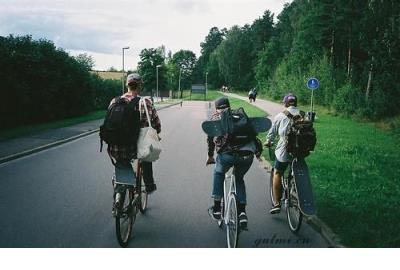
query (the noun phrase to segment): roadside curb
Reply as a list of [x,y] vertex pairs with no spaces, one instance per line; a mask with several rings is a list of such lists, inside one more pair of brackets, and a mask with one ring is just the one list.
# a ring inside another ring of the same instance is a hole
[[[316,216],[314,216],[308,217],[304,216],[307,223],[327,241],[330,246],[328,247],[339,248],[345,248],[345,246],[341,243],[341,239],[321,220]],[[261,157],[263,166],[264,169],[270,172],[272,167],[272,166],[268,160],[267,160],[263,157]]]
[[[44,145],[31,149],[27,150],[14,154],[10,155],[0,158],[0,164],[8,162],[16,159],[36,153],[68,142],[90,135],[94,133],[99,132],[99,128],[93,130],[82,133],[68,138],[60,140]],[[182,101],[179,102],[170,104],[157,109],[159,111],[163,109],[171,107],[180,104],[182,104]]]
[[57,141],[41,146],[28,150],[24,151],[1,158],[0,159],[0,164],[29,155],[35,153],[54,147],[71,141],[75,140],[79,138],[84,137],[99,131],[99,129],[95,129],[69,138]]

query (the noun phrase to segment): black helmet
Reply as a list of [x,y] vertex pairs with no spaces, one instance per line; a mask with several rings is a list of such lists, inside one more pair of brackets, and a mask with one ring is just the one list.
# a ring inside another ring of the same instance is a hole
[[230,107],[230,104],[228,98],[224,97],[222,97],[218,99],[215,102],[215,108],[218,109],[225,109]]

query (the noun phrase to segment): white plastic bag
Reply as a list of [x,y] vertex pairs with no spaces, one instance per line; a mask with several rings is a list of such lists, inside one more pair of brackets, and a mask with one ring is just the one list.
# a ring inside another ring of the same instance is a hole
[[152,128],[148,111],[146,104],[146,98],[142,98],[139,102],[139,110],[141,110],[141,106],[143,106],[146,114],[149,125],[148,127],[141,128],[140,130],[137,147],[137,155],[138,159],[149,162],[157,161],[161,152],[161,144],[156,129]]

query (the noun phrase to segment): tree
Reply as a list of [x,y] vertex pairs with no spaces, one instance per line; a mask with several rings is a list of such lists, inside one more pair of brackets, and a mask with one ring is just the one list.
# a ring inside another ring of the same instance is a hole
[[80,54],[74,57],[76,61],[86,68],[88,71],[92,70],[95,65],[95,61],[94,61],[93,57],[85,53],[81,54]]
[[164,53],[166,49],[161,48],[154,49],[156,48],[143,49],[140,54],[140,61],[138,64],[138,70],[140,75],[141,75],[144,82],[144,92],[150,93],[152,97],[157,87],[157,73],[156,75],[157,66],[161,66],[158,69],[158,80],[159,90],[166,90],[167,88],[166,70]]
[[180,50],[172,56],[171,63],[175,66],[174,71],[174,77],[177,78],[177,81],[179,85],[179,79],[181,80],[180,82],[181,90],[190,88],[190,86],[192,83],[192,75],[195,67],[196,61],[196,57],[194,53],[192,51],[188,50]]

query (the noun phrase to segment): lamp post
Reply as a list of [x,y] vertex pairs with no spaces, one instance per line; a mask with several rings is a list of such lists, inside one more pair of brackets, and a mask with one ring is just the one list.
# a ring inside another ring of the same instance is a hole
[[178,90],[180,93],[180,98],[182,99],[181,84],[181,80],[182,68],[180,68],[179,75],[179,80],[178,87],[179,89]]
[[125,77],[124,62],[124,51],[129,49],[129,47],[123,47],[122,50],[122,71],[123,73],[122,78],[123,76],[122,83],[122,94],[124,94],[125,84]]
[[157,100],[159,99],[159,88],[158,84],[159,86],[158,75],[158,68],[162,66],[161,65],[157,65],[156,68],[156,82],[157,82],[156,86],[156,90]]
[[206,72],[206,86],[205,84],[206,90],[206,97],[207,95],[208,89],[208,85],[207,81],[208,77],[208,72]]

